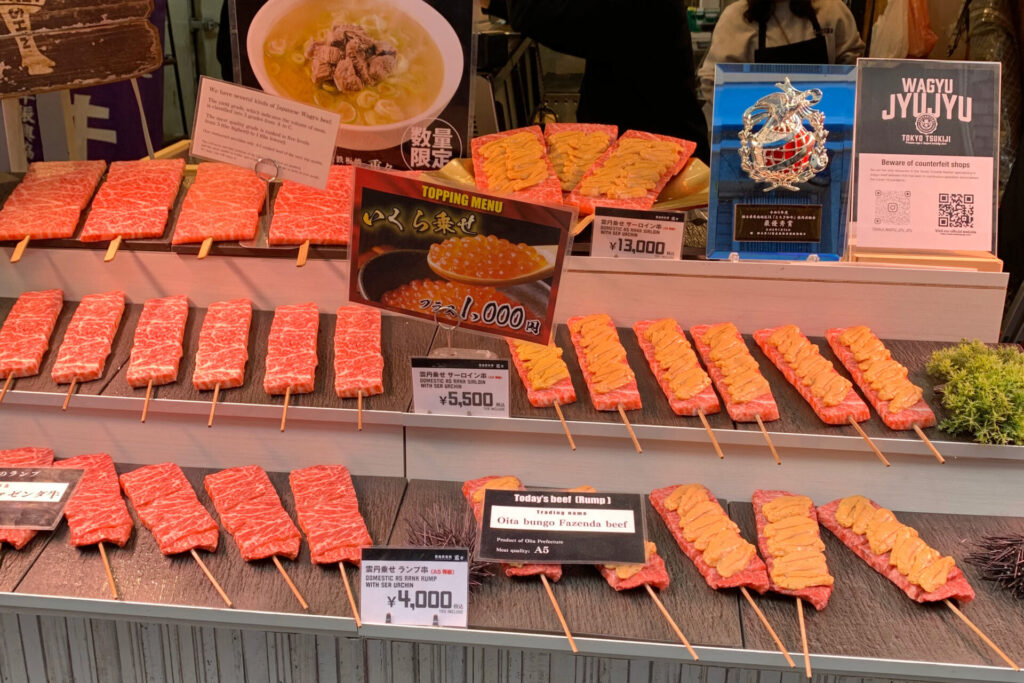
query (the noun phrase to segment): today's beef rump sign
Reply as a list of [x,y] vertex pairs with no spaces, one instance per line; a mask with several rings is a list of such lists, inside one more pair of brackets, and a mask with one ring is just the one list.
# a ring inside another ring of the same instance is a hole
[[235,81],[339,114],[341,119],[336,140],[336,163],[362,162],[386,169],[436,169],[467,153],[470,133],[470,79],[472,72],[472,3],[456,0],[230,0]]

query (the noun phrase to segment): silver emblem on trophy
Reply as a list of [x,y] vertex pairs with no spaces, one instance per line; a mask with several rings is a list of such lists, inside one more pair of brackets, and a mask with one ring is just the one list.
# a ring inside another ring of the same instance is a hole
[[812,108],[822,100],[822,90],[814,88],[803,91],[796,89],[787,77],[784,82],[775,84],[781,91],[763,96],[743,113],[743,130],[739,133],[741,168],[755,182],[768,184],[764,192],[782,188],[793,191],[799,191],[797,184],[808,181],[828,166],[828,155],[825,144],[828,133],[824,126],[825,113]]

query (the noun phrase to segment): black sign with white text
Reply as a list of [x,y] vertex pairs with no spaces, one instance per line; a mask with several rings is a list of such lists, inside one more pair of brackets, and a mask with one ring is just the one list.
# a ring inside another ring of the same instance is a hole
[[80,469],[40,467],[0,467],[0,528],[14,528],[44,530],[53,530],[61,521],[64,509],[85,471]]
[[822,206],[807,204],[735,204],[734,240],[738,241],[761,242],[817,242],[821,240]]
[[483,560],[522,563],[590,564],[643,564],[646,560],[646,532],[643,497],[638,494],[559,491],[554,490],[528,491],[486,490],[478,555]]

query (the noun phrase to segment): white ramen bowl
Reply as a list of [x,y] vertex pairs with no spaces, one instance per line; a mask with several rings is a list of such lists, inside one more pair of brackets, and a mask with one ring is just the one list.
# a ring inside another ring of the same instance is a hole
[[[429,123],[441,113],[452,99],[462,79],[464,62],[461,41],[448,21],[432,7],[422,0],[379,0],[380,4],[394,7],[422,26],[435,42],[441,55],[444,73],[438,95],[426,110],[408,119],[393,123],[377,125],[338,124],[337,146],[349,149],[360,150],[381,150],[397,146],[411,138],[411,126]],[[269,0],[260,9],[251,22],[246,39],[246,49],[250,65],[263,91],[291,99],[289,95],[278,90],[267,75],[264,60],[264,44],[269,33],[280,19],[308,4],[311,0]],[[337,5],[344,6],[344,0],[338,0]]]

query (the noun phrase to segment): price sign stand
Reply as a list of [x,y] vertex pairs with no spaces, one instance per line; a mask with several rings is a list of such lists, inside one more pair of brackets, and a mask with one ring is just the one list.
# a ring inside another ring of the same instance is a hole
[[464,548],[402,548],[377,546],[362,548],[360,605],[363,623],[369,623],[466,628],[468,616],[469,551]]

